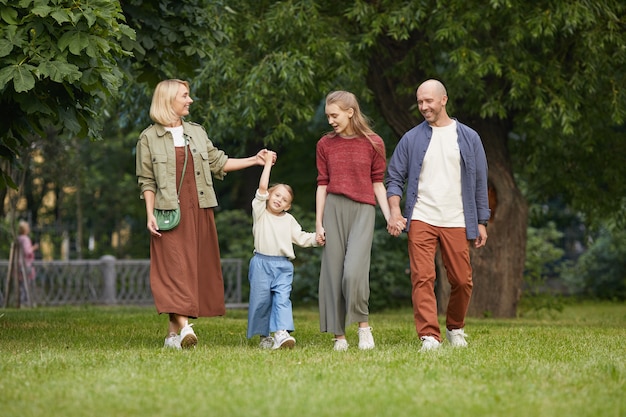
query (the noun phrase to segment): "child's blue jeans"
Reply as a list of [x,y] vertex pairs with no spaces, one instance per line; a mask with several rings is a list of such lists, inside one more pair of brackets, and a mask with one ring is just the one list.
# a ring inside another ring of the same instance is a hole
[[288,258],[281,256],[271,256],[255,253],[250,261],[249,268],[250,295],[249,300],[247,338],[251,338],[256,335],[268,336],[273,332],[280,330],[294,331],[294,324],[290,296],[292,288],[294,266]]

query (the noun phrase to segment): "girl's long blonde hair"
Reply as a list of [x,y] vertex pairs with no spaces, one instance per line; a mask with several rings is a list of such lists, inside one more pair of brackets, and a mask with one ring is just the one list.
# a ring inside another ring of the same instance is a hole
[[[380,146],[373,141],[371,136],[376,134],[371,128],[369,118],[362,113],[356,96],[351,92],[339,90],[340,91],[333,91],[326,96],[326,105],[336,104],[341,110],[346,111],[352,108],[354,112],[350,120],[350,125],[355,134],[359,136],[366,137],[370,142],[377,153],[384,157],[385,153],[384,149],[380,149]],[[332,132],[327,133],[332,136],[336,135],[336,132],[332,131]]]

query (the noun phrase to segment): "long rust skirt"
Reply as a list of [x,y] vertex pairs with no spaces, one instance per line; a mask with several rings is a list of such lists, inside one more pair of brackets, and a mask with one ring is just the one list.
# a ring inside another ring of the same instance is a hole
[[[190,154],[180,196],[181,220],[176,229],[161,232],[161,237],[151,236],[150,255],[151,260],[150,283],[153,297],[158,313],[173,313],[194,318],[225,315],[224,289],[217,232],[212,208],[199,208],[194,172],[193,160]],[[177,146],[177,184],[179,184],[184,162],[184,148]]]

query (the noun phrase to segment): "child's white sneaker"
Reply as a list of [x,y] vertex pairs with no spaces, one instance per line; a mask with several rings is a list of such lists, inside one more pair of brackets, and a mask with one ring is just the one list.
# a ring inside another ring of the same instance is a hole
[[273,337],[269,336],[261,336],[259,346],[262,349],[272,349],[274,345],[275,342]]
[[284,330],[279,330],[274,333],[274,344],[273,349],[288,348],[292,348],[295,346],[296,340],[290,335],[288,331]]

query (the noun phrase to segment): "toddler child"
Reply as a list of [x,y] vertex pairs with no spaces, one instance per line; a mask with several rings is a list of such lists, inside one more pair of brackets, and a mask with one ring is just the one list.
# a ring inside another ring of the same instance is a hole
[[295,218],[287,212],[291,207],[293,199],[293,192],[290,186],[285,184],[277,184],[268,189],[270,174],[274,158],[271,151],[266,151],[264,167],[252,205],[253,221],[254,253],[249,266],[250,297],[249,302],[247,338],[251,338],[256,335],[260,335],[260,347],[266,349],[294,348],[296,339],[289,334],[294,331],[294,325],[290,295],[292,287],[294,266],[291,261],[295,258],[293,244],[303,247],[318,246],[315,233],[305,232]]

